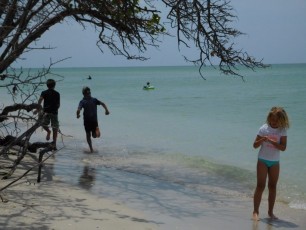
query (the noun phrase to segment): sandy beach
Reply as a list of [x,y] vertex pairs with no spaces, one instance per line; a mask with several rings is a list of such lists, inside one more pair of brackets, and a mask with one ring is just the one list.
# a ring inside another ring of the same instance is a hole
[[43,182],[40,184],[20,184],[7,191],[4,197],[10,201],[1,204],[0,227],[2,229],[80,229],[137,229],[141,230],[144,229],[151,230],[155,229],[153,225],[149,223],[141,213],[130,209],[125,206],[110,200],[93,196],[80,189],[63,184],[60,182],[54,181],[50,183]]
[[[267,229],[291,229],[302,230],[306,229],[305,211],[292,209],[284,204],[277,203],[275,210],[280,219],[275,221],[270,221],[264,213],[267,205],[264,199],[261,207],[262,213],[262,221],[256,222],[251,221],[252,201],[248,196],[243,198],[234,196],[230,198],[219,193],[216,187],[207,186],[207,193],[200,196],[190,193],[189,189],[177,183],[168,184],[150,177],[135,175],[130,175],[125,172],[112,173],[113,185],[106,180],[103,195],[97,195],[79,186],[75,186],[65,182],[59,177],[51,175],[53,165],[56,161],[51,156],[45,164],[43,168],[41,184],[36,182],[37,170],[33,170],[25,177],[1,193],[2,197],[8,202],[1,202],[0,221],[0,229],[52,229],[57,230],[66,229],[83,229],[128,230],[151,230],[158,229],[165,230],[169,229],[190,230],[207,229],[211,230],[226,229],[250,229],[254,230]],[[24,172],[29,166],[29,162],[37,159],[33,156],[23,162],[15,175],[10,180],[1,180],[1,188]],[[122,186],[114,186],[123,181],[127,182]]]
[[[144,230],[142,229],[150,230],[157,229],[146,218],[141,212],[129,208],[119,202],[96,196],[79,187],[70,185],[62,182],[55,177],[50,176],[48,170],[54,163],[54,159],[49,158],[43,169],[41,183],[36,183],[37,173],[37,169],[32,170],[29,174],[1,193],[1,195],[5,202],[1,202],[0,221],[0,229],[54,229],[59,230],[80,229],[91,229]],[[32,157],[26,157],[26,158],[11,179],[0,181],[1,188],[22,174],[28,169],[31,162],[34,163]],[[1,166],[5,162],[1,159]]]

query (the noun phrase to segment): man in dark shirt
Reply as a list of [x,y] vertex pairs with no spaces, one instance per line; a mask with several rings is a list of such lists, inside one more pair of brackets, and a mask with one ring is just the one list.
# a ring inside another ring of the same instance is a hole
[[55,150],[56,148],[56,144],[58,131],[59,127],[58,114],[58,110],[60,106],[60,94],[55,90],[54,90],[56,83],[53,79],[48,79],[46,83],[48,89],[42,92],[38,102],[41,106],[42,100],[43,102],[43,107],[44,117],[43,121],[42,126],[47,132],[46,141],[50,140],[51,131],[48,126],[49,126],[50,122],[51,124],[53,135],[53,143]]
[[98,125],[97,110],[97,105],[101,105],[105,110],[105,115],[109,115],[109,111],[105,103],[102,102],[95,98],[91,97],[90,87],[84,87],[82,91],[84,98],[80,101],[76,114],[78,119],[80,116],[80,112],[83,108],[84,110],[83,114],[84,122],[84,126],[85,128],[87,141],[89,145],[91,153],[93,151],[91,137],[92,136],[93,138],[100,137],[100,130]]

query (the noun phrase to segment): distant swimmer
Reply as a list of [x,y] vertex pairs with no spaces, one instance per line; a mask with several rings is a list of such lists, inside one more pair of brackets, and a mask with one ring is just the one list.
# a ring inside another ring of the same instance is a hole
[[87,79],[91,80],[93,78],[89,75]]

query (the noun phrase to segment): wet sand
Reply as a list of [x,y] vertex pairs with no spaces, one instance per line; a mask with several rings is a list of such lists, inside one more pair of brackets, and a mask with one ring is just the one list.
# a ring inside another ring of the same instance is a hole
[[[42,170],[42,179],[41,183],[36,183],[37,175],[37,169],[32,170],[28,175],[0,193],[5,202],[0,202],[0,229],[42,229],[69,230],[82,229],[138,230],[152,230],[156,228],[141,212],[131,209],[117,201],[96,196],[87,191],[79,186],[72,186],[51,175],[52,169],[54,162],[54,158],[50,158],[46,163]],[[24,173],[35,158],[35,156],[26,159],[9,180],[0,180],[0,189]],[[1,166],[5,162],[12,162],[7,160],[1,160]]]
[[[102,168],[103,172],[97,175],[103,184],[102,188],[93,186],[91,191],[84,186],[87,182],[91,183],[90,171],[84,172],[86,176],[80,177],[79,172],[75,171],[77,177],[84,181],[80,184],[67,183],[61,176],[53,175],[54,162],[62,169],[69,168],[69,161],[56,162],[54,158],[50,158],[46,163],[43,169],[41,183],[36,183],[37,170],[33,170],[25,177],[0,194],[9,202],[1,202],[0,221],[0,229],[71,229],[142,230],[152,230],[156,229],[165,230],[173,229],[184,230],[191,230],[250,229],[255,230],[265,229],[274,230],[291,229],[302,230],[306,229],[305,211],[290,209],[286,204],[276,203],[275,212],[280,219],[272,222],[266,215],[267,204],[264,198],[261,207],[261,220],[257,222],[251,221],[252,207],[252,198],[232,195],[227,197],[223,192],[219,193],[218,188],[209,186],[203,188],[206,192],[202,194],[194,193],[192,188],[178,183],[170,183],[147,176],[109,168]],[[13,176],[15,177],[21,174],[29,167],[26,162],[22,164],[23,169]],[[0,189],[9,182],[10,180],[0,181]],[[35,160],[35,157],[27,161]]]

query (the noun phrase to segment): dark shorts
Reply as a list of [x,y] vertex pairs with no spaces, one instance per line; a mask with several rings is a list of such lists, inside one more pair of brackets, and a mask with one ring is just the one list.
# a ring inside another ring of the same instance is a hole
[[98,122],[96,121],[87,121],[85,122],[84,120],[84,125],[86,133],[90,132],[95,133],[96,129],[98,126]]
[[42,124],[44,126],[48,126],[51,122],[51,128],[58,129],[59,127],[58,115],[56,114],[49,113],[45,113],[44,116]]

